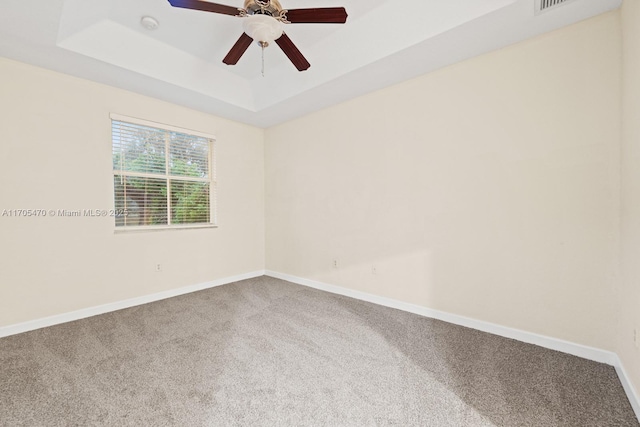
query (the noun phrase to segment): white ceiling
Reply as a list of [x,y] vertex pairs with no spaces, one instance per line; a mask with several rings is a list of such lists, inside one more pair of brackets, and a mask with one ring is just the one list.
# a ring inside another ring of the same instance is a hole
[[[377,89],[387,86],[619,7],[622,0],[574,0],[540,14],[535,14],[535,0],[280,0],[285,9],[344,6],[349,16],[346,24],[291,24],[286,26],[287,33],[312,65],[309,70],[299,73],[275,44],[265,50],[265,78],[261,74],[261,50],[253,43],[236,66],[227,66],[221,61],[242,32],[242,18],[170,7],[168,0],[1,0],[0,5],[0,55],[10,58],[129,90],[260,127],[268,127]],[[139,23],[142,16],[152,16],[161,23],[156,31],[145,30]],[[242,7],[243,0],[217,0],[223,4]]]

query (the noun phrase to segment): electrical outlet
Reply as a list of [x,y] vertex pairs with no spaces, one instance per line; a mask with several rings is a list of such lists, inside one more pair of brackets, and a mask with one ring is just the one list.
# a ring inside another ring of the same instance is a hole
[[162,271],[162,267],[161,264],[156,264],[155,272],[156,270],[156,272],[160,272]]
[[337,270],[338,266],[338,261],[339,260],[335,259],[333,261],[333,268],[336,268]]

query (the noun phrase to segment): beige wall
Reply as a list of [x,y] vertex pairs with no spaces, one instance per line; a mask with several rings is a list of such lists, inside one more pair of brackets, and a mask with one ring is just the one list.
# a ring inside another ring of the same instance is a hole
[[[622,163],[622,281],[618,295],[618,304],[619,324],[617,328],[618,334],[618,353],[635,387],[636,391],[640,393],[640,0],[625,0],[621,10],[623,34],[623,118]],[[634,328],[638,334],[636,346],[633,340]]]
[[[156,292],[264,269],[264,159],[262,130],[102,85],[7,60],[0,59],[0,212],[4,209],[107,209],[113,206],[110,112],[117,113],[211,133],[217,136],[218,217],[220,228],[214,229],[115,234],[112,218],[0,218],[0,326],[7,325]],[[163,272],[155,273],[156,263],[162,263]]]
[[[618,242],[620,106],[620,49],[619,14],[614,12],[453,66],[267,130],[265,154],[266,187],[267,269],[359,290],[465,316],[609,350],[615,349],[613,280],[616,273]],[[338,268],[332,268],[332,259],[338,259]]]

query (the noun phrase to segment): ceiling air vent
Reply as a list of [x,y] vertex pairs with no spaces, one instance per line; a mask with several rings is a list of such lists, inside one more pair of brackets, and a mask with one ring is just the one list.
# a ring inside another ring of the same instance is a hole
[[536,15],[547,11],[562,5],[572,2],[574,0],[535,0],[536,10]]

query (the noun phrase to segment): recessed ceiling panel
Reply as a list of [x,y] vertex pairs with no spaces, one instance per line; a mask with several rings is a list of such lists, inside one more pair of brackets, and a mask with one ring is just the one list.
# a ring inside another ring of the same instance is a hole
[[[243,18],[172,7],[167,0],[3,0],[0,4],[0,55],[131,90],[257,126],[269,126],[435,69],[619,7],[621,0],[574,0],[541,14],[535,14],[537,0],[335,0],[281,0],[283,8],[346,7],[348,18],[346,24],[286,24],[285,32],[312,65],[307,71],[299,72],[275,43],[263,50],[253,42],[235,66],[224,65],[222,60],[242,33]],[[153,18],[160,24],[156,30],[148,30],[140,24],[145,15]],[[216,0],[231,7],[243,7],[243,0]]]

